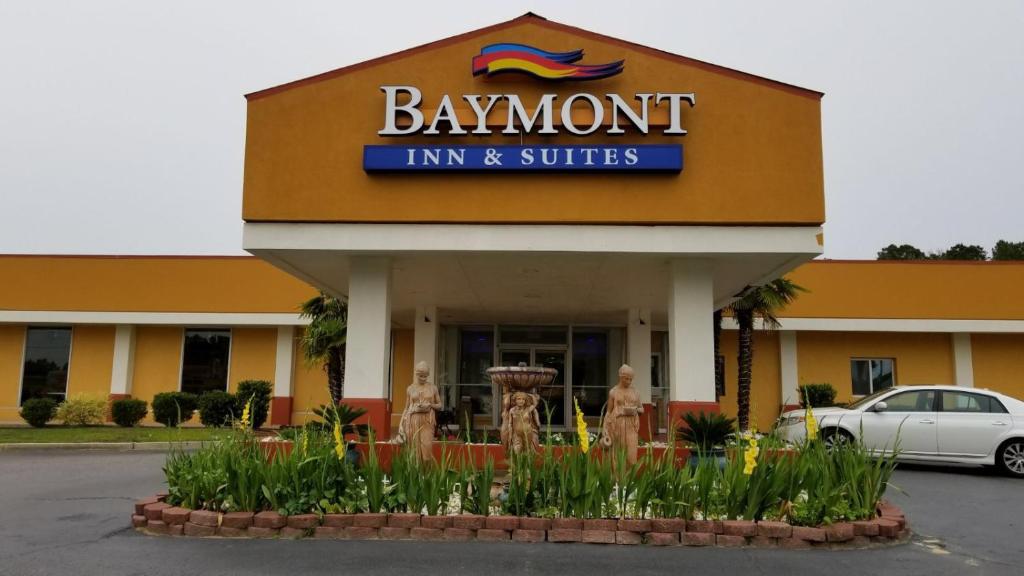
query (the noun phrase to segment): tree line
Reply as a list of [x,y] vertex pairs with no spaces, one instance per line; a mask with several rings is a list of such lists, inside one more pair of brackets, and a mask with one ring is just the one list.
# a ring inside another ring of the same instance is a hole
[[891,244],[881,249],[877,254],[877,260],[955,260],[984,261],[990,259],[994,261],[1017,260],[1024,260],[1024,242],[1012,242],[1001,240],[995,244],[990,253],[980,245],[970,245],[959,243],[943,251],[932,251],[927,253],[911,244]]

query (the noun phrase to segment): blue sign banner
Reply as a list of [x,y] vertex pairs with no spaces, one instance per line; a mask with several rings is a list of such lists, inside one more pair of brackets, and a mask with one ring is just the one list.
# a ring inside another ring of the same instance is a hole
[[366,172],[520,171],[599,172],[619,171],[626,172],[680,172],[683,167],[683,146],[675,145],[401,145],[364,145],[363,167]]

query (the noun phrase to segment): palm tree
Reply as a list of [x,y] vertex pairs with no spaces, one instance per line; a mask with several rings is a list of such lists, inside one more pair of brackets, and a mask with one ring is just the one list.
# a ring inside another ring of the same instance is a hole
[[729,306],[738,325],[738,368],[737,419],[740,430],[748,430],[750,415],[750,395],[752,375],[754,317],[760,316],[766,329],[775,329],[781,326],[775,313],[795,300],[799,293],[807,290],[785,278],[779,278],[761,286],[747,288],[738,299]]
[[333,405],[338,405],[342,399],[345,372],[344,359],[347,334],[347,302],[322,292],[301,304],[301,317],[310,319],[311,323],[304,332],[300,342],[307,365],[314,366],[322,366],[328,377],[328,386]]

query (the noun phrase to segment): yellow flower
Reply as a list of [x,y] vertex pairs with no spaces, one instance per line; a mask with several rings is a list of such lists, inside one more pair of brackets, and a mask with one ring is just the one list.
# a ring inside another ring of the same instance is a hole
[[577,399],[574,396],[574,403],[576,414],[576,422],[577,432],[579,439],[581,451],[585,454],[589,451],[589,436],[587,430],[587,426],[582,412],[579,406]]
[[304,428],[302,436],[301,452],[304,456],[307,452],[308,448],[308,433]]
[[757,465],[757,457],[760,451],[756,437],[752,435],[748,438],[749,446],[744,452],[744,457],[745,465],[743,473],[748,476],[752,474]]
[[250,425],[250,418],[251,408],[253,397],[250,398],[245,405],[240,419],[238,423],[238,428],[245,430],[249,429]]
[[808,404],[805,414],[805,419],[806,435],[808,440],[815,440],[818,436],[818,425],[811,406]]
[[342,437],[340,421],[335,420],[333,430],[333,435],[335,443],[335,451],[339,459],[340,460],[344,460],[346,451]]

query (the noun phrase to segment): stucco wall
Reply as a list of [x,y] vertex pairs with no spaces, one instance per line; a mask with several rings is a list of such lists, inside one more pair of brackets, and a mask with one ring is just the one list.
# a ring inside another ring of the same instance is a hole
[[852,397],[852,383],[850,361],[854,358],[895,358],[895,381],[897,385],[928,384],[954,384],[955,376],[951,336],[947,333],[890,333],[868,332],[797,332],[798,380],[800,384],[828,382],[838,390],[837,401],[848,402]]
[[1004,393],[1024,400],[1024,334],[972,334],[971,338],[975,387],[986,388]]

